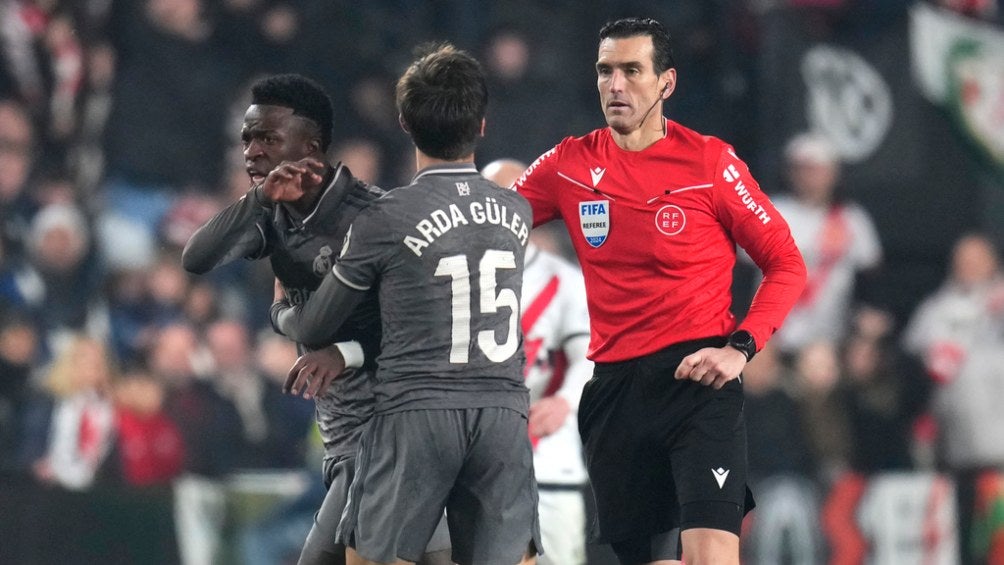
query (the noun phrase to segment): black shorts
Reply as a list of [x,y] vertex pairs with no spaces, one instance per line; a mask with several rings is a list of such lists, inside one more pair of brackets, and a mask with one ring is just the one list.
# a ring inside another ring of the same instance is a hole
[[375,415],[361,437],[356,472],[337,537],[366,559],[386,564],[399,559],[415,562],[421,557],[446,508],[454,562],[463,565],[493,565],[519,562],[528,548],[541,549],[537,509],[538,500],[526,416],[506,408],[477,408],[469,409],[426,409]]
[[732,380],[720,390],[688,380],[678,381],[673,376],[682,358],[704,347],[722,347],[726,338],[709,338],[672,345],[657,352],[624,362],[596,364],[593,378],[584,387],[579,410],[579,427],[597,508],[597,521],[591,534],[595,540],[606,543],[640,539],[676,529],[703,527],[738,532],[742,518],[755,504],[747,486],[747,450],[741,379]]

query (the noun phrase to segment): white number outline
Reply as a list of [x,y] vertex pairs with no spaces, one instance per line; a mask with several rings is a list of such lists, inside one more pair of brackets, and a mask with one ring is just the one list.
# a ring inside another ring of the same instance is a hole
[[[478,346],[489,360],[496,363],[504,362],[514,355],[519,345],[517,330],[520,307],[518,297],[513,289],[507,288],[498,289],[497,274],[498,269],[516,269],[515,256],[511,251],[488,249],[479,261],[479,313],[486,315],[497,314],[500,308],[509,308],[508,327],[505,341],[501,344],[496,342],[495,330],[483,330],[478,333],[477,340]],[[450,364],[468,364],[471,338],[471,278],[466,254],[440,258],[434,276],[451,276],[451,310],[452,314]]]

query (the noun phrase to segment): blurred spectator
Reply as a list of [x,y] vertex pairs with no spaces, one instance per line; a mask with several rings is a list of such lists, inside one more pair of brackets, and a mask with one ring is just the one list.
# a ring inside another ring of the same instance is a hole
[[[242,68],[230,49],[218,49],[220,38],[215,32],[214,22],[206,16],[202,0],[142,0],[115,4],[118,9],[110,34],[118,53],[118,63],[113,92],[113,105],[105,131],[108,181],[105,187],[106,216],[102,220],[103,247],[112,265],[133,266],[142,265],[152,257],[159,224],[179,193],[191,186],[217,187],[224,148],[224,132],[227,101],[241,79]],[[129,241],[130,246],[121,246],[123,240]]]
[[206,370],[208,361],[198,345],[196,332],[184,323],[173,323],[162,328],[150,343],[149,360],[151,373],[166,385],[165,411],[179,428],[186,448],[185,471],[209,477],[219,477],[237,468],[241,455],[243,432],[241,418],[236,408],[216,391],[211,382],[201,379],[197,374]]
[[28,234],[30,221],[35,211],[35,207],[26,189],[33,168],[36,143],[34,127],[25,108],[13,100],[0,100],[0,244],[13,260],[23,257],[25,244]]
[[167,393],[164,404],[165,413],[178,426],[185,449],[184,473],[175,483],[175,517],[182,561],[186,563],[212,563],[217,561],[222,525],[225,515],[225,494],[219,479],[239,467],[243,440],[241,417],[233,405],[217,393],[212,384],[200,378],[198,374],[206,372],[212,362],[199,347],[195,331],[186,324],[178,322],[164,326],[150,343],[149,367],[154,377],[166,385]]
[[351,138],[337,144],[333,152],[333,159],[346,165],[355,177],[368,183],[391,188],[382,177],[384,173],[384,160],[381,147],[374,141],[364,138]]
[[842,388],[853,449],[850,458],[850,465],[854,471],[867,474],[885,471],[908,470],[913,467],[911,451],[913,422],[924,408],[923,395],[910,388],[923,388],[923,381],[909,371],[921,372],[919,367],[911,367],[898,355],[887,332],[875,333],[882,328],[868,329],[866,320],[865,327],[854,331],[844,346],[843,358],[844,384]]
[[565,119],[569,114],[569,106],[560,94],[559,84],[550,77],[540,76],[533,64],[540,57],[526,35],[515,29],[506,27],[498,30],[488,39],[482,58],[485,68],[490,96],[484,138],[479,142],[477,159],[484,164],[496,159],[511,157],[523,162],[531,162],[558,141],[555,132],[564,131]]
[[[240,417],[243,433],[240,439],[241,449],[240,466],[255,468],[303,468],[306,449],[305,445],[313,414],[301,411],[286,413],[291,403],[282,401],[285,395],[259,372],[255,365],[247,329],[243,324],[232,320],[221,320],[210,325],[206,331],[206,341],[214,363],[212,382],[215,389],[234,406]],[[296,359],[289,360],[288,369]]]
[[855,278],[863,271],[875,268],[881,259],[881,248],[875,227],[868,213],[856,203],[842,200],[837,192],[839,177],[839,157],[832,145],[824,138],[815,134],[801,134],[791,140],[785,149],[789,178],[794,194],[777,196],[772,201],[790,226],[793,237],[803,256],[809,274],[805,290],[774,339],[783,353],[791,355],[806,344],[825,339],[838,344],[846,334],[850,309],[855,291]]
[[33,474],[41,482],[54,484],[73,490],[87,489],[94,483],[114,442],[115,409],[110,394],[115,378],[114,370],[107,346],[99,340],[78,335],[69,340],[66,345],[58,354],[43,384],[44,395],[35,399],[26,420],[25,455],[31,463]]
[[[309,433],[314,425],[315,403],[298,395],[283,394],[281,390],[289,370],[299,355],[295,344],[286,338],[275,333],[269,328],[260,332],[256,345],[255,365],[266,380],[265,389],[265,401],[271,416],[272,440],[275,460],[283,467],[303,466],[309,450]],[[311,471],[311,477],[321,474]]]
[[928,373],[936,383],[931,405],[938,432],[938,459],[955,477],[960,531],[960,549],[963,562],[976,562],[969,543],[975,507],[978,478],[986,471],[999,471],[1004,465],[1004,410],[1000,407],[1004,393],[1004,277],[1001,273],[997,251],[990,239],[981,234],[968,234],[958,240],[953,249],[947,278],[939,289],[920,304],[908,324],[903,338],[906,349],[921,359]]
[[839,356],[834,344],[825,340],[812,343],[804,347],[797,355],[794,362],[794,370],[801,425],[808,438],[810,451],[815,462],[817,477],[826,485],[830,484],[847,469],[851,452],[850,433],[845,407],[838,389],[840,376]]
[[747,421],[748,435],[748,451],[751,480],[756,481],[783,474],[810,476],[815,469],[815,462],[801,423],[799,407],[791,393],[790,371],[785,367],[773,343],[769,342],[743,369],[743,383],[745,398],[744,413]]
[[144,371],[131,371],[115,386],[116,414],[118,436],[116,451],[121,479],[129,486],[141,487],[166,484],[179,475],[184,463],[184,445],[178,428],[162,410],[165,392],[163,384]]
[[26,290],[25,295],[30,297],[28,305],[40,322],[47,345],[54,347],[53,340],[58,340],[63,333],[83,330],[92,321],[103,273],[91,244],[90,228],[84,215],[74,204],[51,204],[42,209],[32,221],[28,240],[30,267],[34,272],[33,283],[37,287]]
[[981,234],[963,236],[954,246],[949,274],[941,288],[922,302],[908,324],[904,339],[905,349],[921,358],[928,372],[938,384],[932,400],[932,409],[939,426],[941,455],[950,468],[961,469],[1004,465],[1004,411],[1000,406],[1004,394],[1004,278],[1000,272],[997,252],[990,240]]
[[18,463],[19,454],[22,438],[20,433],[29,391],[29,380],[32,374],[32,370],[38,360],[39,338],[36,328],[27,317],[20,313],[3,308],[0,312],[0,475],[24,470]]

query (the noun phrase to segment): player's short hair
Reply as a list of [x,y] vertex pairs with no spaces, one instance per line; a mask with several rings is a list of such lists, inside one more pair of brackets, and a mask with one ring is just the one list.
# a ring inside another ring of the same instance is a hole
[[398,80],[396,88],[396,102],[402,121],[417,148],[431,157],[446,160],[455,160],[472,154],[480,137],[488,102],[488,94],[484,72],[479,62],[467,53],[447,43],[423,46],[418,57]]
[[650,37],[653,45],[653,69],[656,74],[660,74],[667,69],[676,67],[672,49],[672,42],[670,34],[662,24],[655,19],[647,18],[625,18],[606,23],[599,32],[599,38],[600,42],[608,38],[618,39],[646,35]]
[[308,78],[297,74],[281,74],[267,77],[256,82],[251,88],[252,104],[281,106],[292,109],[294,114],[313,121],[320,131],[321,150],[326,152],[332,140],[333,118],[333,110],[331,100],[320,85]]

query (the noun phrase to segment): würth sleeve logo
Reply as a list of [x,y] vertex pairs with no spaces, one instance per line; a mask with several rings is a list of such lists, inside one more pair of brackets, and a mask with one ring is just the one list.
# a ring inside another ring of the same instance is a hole
[[740,174],[734,164],[729,164],[723,171],[722,175],[725,180],[732,185],[733,189],[740,199],[744,207],[750,211],[765,225],[770,222],[771,218],[765,209],[759,204],[741,179]]

